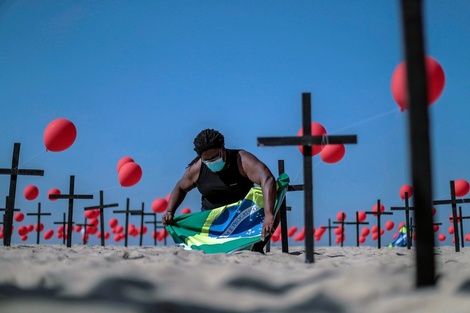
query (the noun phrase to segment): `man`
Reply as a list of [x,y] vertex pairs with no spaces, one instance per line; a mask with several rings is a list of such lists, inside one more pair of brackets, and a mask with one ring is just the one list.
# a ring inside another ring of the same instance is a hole
[[162,223],[166,226],[172,222],[176,210],[182,202],[189,191],[197,187],[202,196],[202,210],[209,210],[242,200],[256,183],[261,187],[263,195],[265,217],[261,233],[261,237],[263,241],[261,245],[255,245],[254,250],[262,252],[262,248],[267,242],[266,238],[273,233],[278,223],[273,213],[276,197],[276,180],[267,166],[252,154],[244,150],[225,149],[224,136],[218,131],[211,129],[205,129],[198,134],[194,141],[194,146],[197,156],[188,166],[183,176],[177,183],[172,191],[167,209],[162,219]]

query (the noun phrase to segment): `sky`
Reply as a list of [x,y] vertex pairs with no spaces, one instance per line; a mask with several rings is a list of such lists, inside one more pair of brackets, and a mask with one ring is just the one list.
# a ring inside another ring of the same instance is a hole
[[[297,147],[258,147],[256,138],[274,136],[295,136],[301,127],[301,95],[305,92],[312,94],[312,120],[323,125],[330,135],[357,135],[358,145],[346,145],[346,154],[339,163],[324,163],[318,154],[313,157],[314,226],[319,227],[335,220],[338,212],[345,212],[347,221],[353,220],[356,211],[370,211],[378,199],[387,208],[405,205],[399,195],[400,186],[411,183],[409,160],[408,113],[400,111],[391,94],[391,80],[394,70],[404,59],[403,33],[399,1],[347,0],[249,1],[14,1],[0,1],[0,113],[0,168],[10,168],[14,143],[21,143],[20,169],[44,169],[44,177],[18,176],[16,206],[24,213],[35,212],[40,201],[43,212],[51,212],[53,216],[41,218],[46,228],[55,228],[68,208],[66,200],[49,201],[46,194],[52,187],[68,193],[70,176],[75,175],[75,194],[94,194],[94,200],[75,200],[74,221],[83,222],[83,207],[99,204],[99,191],[104,190],[105,203],[118,203],[123,210],[129,197],[132,209],[140,209],[143,202],[148,213],[154,199],[167,196],[194,157],[193,140],[205,128],[217,129],[225,136],[226,148],[244,149],[254,154],[278,176],[278,160],[283,160],[292,184],[303,184],[302,157]],[[469,109],[470,89],[470,2],[466,0],[445,1],[423,1],[425,52],[439,62],[444,69],[446,80],[443,94],[429,107],[433,195],[433,199],[448,199],[450,180],[470,179]],[[77,138],[71,147],[61,152],[46,151],[43,136],[46,125],[58,118],[70,119],[77,129]],[[121,187],[117,177],[117,161],[128,155],[144,170],[141,180],[132,187]],[[287,193],[288,225],[302,227],[304,220],[304,194],[298,191]],[[443,223],[439,232],[448,235],[444,244],[453,245],[448,233],[450,206],[438,206],[434,221]],[[200,210],[200,195],[196,189],[190,192],[178,210],[188,206],[193,212]],[[23,189],[32,184],[39,188],[39,196],[33,201],[25,200]],[[0,175],[0,200],[9,194],[9,175]],[[350,226],[346,228],[346,245],[355,245],[355,228]],[[404,213],[395,213],[382,219],[403,222]],[[105,209],[105,221],[114,216],[124,223],[124,217]],[[382,236],[382,244],[391,242],[395,229]],[[20,225],[37,222],[34,217],[28,215]],[[15,230],[11,243],[23,243]],[[325,235],[316,245],[329,245]],[[144,244],[153,244],[151,236],[145,235]],[[134,215],[129,222],[139,225],[140,219]],[[74,235],[73,244],[81,243],[80,235]],[[138,244],[138,238],[130,237],[129,245]],[[369,236],[365,245],[377,245]],[[89,244],[99,244],[98,238],[91,238]],[[26,242],[35,243],[35,233]],[[369,227],[377,222],[368,217]],[[291,238],[291,245],[302,245]],[[56,237],[47,243],[61,242]],[[123,245],[109,240],[107,244]]]

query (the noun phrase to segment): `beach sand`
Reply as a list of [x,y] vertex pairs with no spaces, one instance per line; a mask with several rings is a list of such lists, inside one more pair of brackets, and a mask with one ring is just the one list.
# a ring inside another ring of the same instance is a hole
[[14,245],[0,248],[0,312],[16,313],[37,312],[83,313],[88,312],[244,312],[359,312],[363,313],[422,312],[470,312],[470,248],[464,248],[458,253],[450,246],[435,248],[437,283],[435,287],[415,288],[415,249],[401,248],[347,247],[315,247],[315,263],[305,263],[305,252],[303,247],[291,247],[288,254],[282,253],[279,247],[272,247],[269,253],[263,254],[247,251],[230,254],[205,254],[199,251],[188,251],[178,247],[162,247],[74,246],[70,248],[60,245]]

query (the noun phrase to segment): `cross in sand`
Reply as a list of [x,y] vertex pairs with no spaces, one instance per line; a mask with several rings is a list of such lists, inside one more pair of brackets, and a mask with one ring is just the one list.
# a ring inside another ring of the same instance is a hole
[[147,215],[151,215],[154,213],[145,213],[144,210],[144,202],[142,202],[141,210],[131,210],[130,213],[132,215],[140,215],[141,217],[140,232],[140,236],[139,245],[142,246],[143,242],[144,223],[144,216]]
[[93,206],[85,207],[84,210],[90,210],[99,209],[100,211],[100,224],[101,242],[101,246],[105,246],[105,240],[104,235],[105,231],[104,226],[104,210],[105,208],[116,207],[118,206],[118,203],[108,204],[104,204],[104,194],[103,190],[100,190],[100,204],[97,206]]
[[408,100],[409,106],[408,123],[412,184],[415,188],[414,205],[415,209],[414,213],[416,225],[416,287],[434,286],[436,282],[435,271],[434,246],[434,235],[432,209],[432,183],[430,150],[429,121],[427,91],[427,82],[425,64],[425,56],[421,0],[401,0],[401,11],[403,26],[404,52],[407,64]]
[[[154,216],[153,217],[153,221],[145,221],[146,224],[153,224],[154,232],[153,230],[154,238],[154,246],[158,245],[157,244],[157,229],[160,227],[156,226],[160,223],[160,224],[162,223],[157,220],[157,214],[155,213],[146,213],[146,215]],[[166,244],[166,237],[165,239],[165,246]]]
[[130,200],[128,197],[126,200],[126,209],[124,210],[116,210],[112,212],[117,214],[124,213],[125,215],[125,247],[129,246],[128,245],[128,232],[129,218],[129,214],[130,214],[132,210],[130,210]]
[[66,242],[66,236],[67,238],[66,231],[66,225],[68,228],[66,217],[66,213],[63,213],[63,220],[59,222],[53,222],[53,224],[62,225],[63,227],[62,233],[63,237],[63,244],[67,243]]
[[336,228],[336,226],[332,226],[331,224],[331,220],[329,217],[328,222],[328,226],[320,226],[320,228],[328,230],[328,232],[329,246],[331,246],[332,245],[331,230],[335,228]]
[[40,176],[44,176],[44,171],[35,169],[19,169],[20,143],[14,143],[14,146],[12,158],[12,164],[11,168],[0,168],[0,175],[10,175],[10,183],[8,201],[7,200],[4,222],[5,222],[4,229],[4,246],[10,246],[11,242],[11,233],[13,221],[13,213],[15,204],[15,200],[17,183],[17,176],[19,175]]
[[458,228],[457,207],[457,203],[470,203],[470,198],[464,199],[457,199],[456,197],[454,180],[450,181],[450,191],[451,199],[447,200],[435,200],[431,202],[435,205],[438,205],[451,204],[452,212],[452,220],[454,228],[454,238],[455,250],[456,252],[460,252],[460,238]]
[[[80,226],[83,227],[83,243],[84,245],[87,244],[88,240],[87,235],[87,228],[88,226],[92,226],[93,227],[97,225],[93,224],[89,224],[88,222],[88,219],[85,217],[84,223],[80,224],[76,224],[76,226]],[[102,239],[104,236],[103,232],[101,235]]]
[[[462,208],[463,207],[459,206],[459,215],[457,218],[458,223],[460,223],[460,235],[462,239],[461,240],[461,245],[462,249],[464,246],[465,237],[464,239],[463,221],[465,219],[470,219],[470,216],[463,216],[462,213]],[[453,221],[453,217],[450,217],[451,221]],[[456,231],[454,225],[454,232]]]
[[36,226],[37,234],[37,244],[41,243],[40,242],[41,223],[41,216],[49,216],[52,214],[50,213],[45,213],[41,212],[41,202],[38,202],[38,208],[36,213],[27,213],[28,216],[37,216],[37,222]]
[[258,146],[281,146],[292,145],[297,146],[302,145],[303,149],[304,203],[305,237],[306,263],[314,263],[314,247],[313,228],[314,222],[313,193],[313,178],[312,155],[311,147],[314,145],[319,145],[326,142],[329,144],[353,144],[357,143],[357,135],[333,136],[328,135],[322,136],[311,136],[311,93],[302,93],[302,115],[303,135],[290,137],[264,137],[258,138]]
[[[288,241],[287,212],[286,199],[285,197],[279,209],[281,229],[281,234],[282,252],[284,253],[288,253]],[[285,173],[284,160],[278,160],[278,174],[280,175],[284,173]],[[288,185],[287,190],[288,191],[298,191],[303,190],[303,185]],[[265,252],[269,252],[267,246],[267,251]]]
[[366,211],[365,214],[371,214],[377,217],[378,236],[377,241],[378,239],[378,249],[381,249],[381,215],[391,215],[394,213],[392,212],[382,212],[380,209],[380,199],[378,199],[377,202],[377,211]]
[[[356,225],[356,244],[358,248],[360,244],[359,239],[360,238],[359,231],[359,225],[367,225],[370,223],[368,222],[360,222],[359,219],[359,213],[360,212],[356,211],[356,221],[354,222],[345,222],[344,219],[344,212],[343,214],[343,218],[341,222],[332,222],[335,224],[341,224],[343,231],[344,232],[344,225]],[[341,240],[341,247],[343,247],[343,240]],[[342,237],[343,235],[344,233],[342,233]]]
[[411,249],[411,233],[409,211],[414,211],[414,207],[410,207],[409,204],[409,199],[408,192],[405,192],[405,206],[403,207],[393,207],[389,208],[393,211],[398,210],[404,210],[405,212],[405,220],[407,239],[407,249]]
[[73,214],[74,204],[74,199],[93,199],[93,195],[78,195],[74,193],[74,187],[75,177],[76,176],[72,175],[70,177],[69,194],[51,194],[49,195],[49,199],[69,199],[68,204],[69,204],[68,208],[68,212],[67,243],[67,247],[71,247],[72,237]]

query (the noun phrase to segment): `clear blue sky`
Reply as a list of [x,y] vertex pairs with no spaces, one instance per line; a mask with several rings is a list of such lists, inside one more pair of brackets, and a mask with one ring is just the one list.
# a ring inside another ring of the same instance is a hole
[[[340,211],[345,211],[350,221],[357,210],[369,211],[379,198],[386,208],[404,205],[398,194],[401,185],[410,183],[407,112],[401,112],[391,96],[390,85],[393,70],[403,59],[402,29],[399,1],[205,1],[7,1],[0,1],[0,135],[0,168],[10,168],[13,143],[21,142],[20,168],[44,169],[44,177],[19,177],[16,204],[25,213],[35,211],[40,201],[44,212],[53,212],[53,217],[42,217],[47,228],[67,211],[67,200],[49,201],[46,192],[54,186],[67,193],[70,175],[75,175],[75,193],[95,195],[95,200],[75,200],[76,222],[82,222],[82,207],[98,204],[99,190],[104,190],[106,203],[118,202],[124,209],[126,198],[130,198],[132,208],[139,209],[143,201],[149,211],[153,199],[167,196],[195,154],[192,143],[199,130],[214,127],[225,135],[227,147],[245,149],[255,154],[277,174],[277,160],[282,159],[293,184],[302,184],[302,157],[296,147],[257,147],[257,137],[296,135],[301,126],[301,92],[312,92],[312,119],[322,124],[330,134],[357,134],[359,144],[346,146],[346,156],[337,164],[327,164],[314,156],[314,190],[315,226],[324,225]],[[449,180],[470,179],[468,105],[470,97],[470,2],[466,0],[424,2],[426,53],[438,60],[446,72],[446,85],[442,96],[430,108],[434,199],[449,198]],[[49,122],[60,117],[68,118],[76,125],[78,136],[72,147],[62,152],[45,152],[42,133]],[[143,177],[137,185],[127,188],[119,187],[115,165],[122,156],[130,156],[143,168]],[[287,204],[294,208],[288,215],[289,226],[303,224],[303,192],[287,194]],[[200,194],[194,189],[180,208],[189,207],[194,211],[200,208]],[[41,192],[35,201],[25,201],[22,190],[29,184],[37,185]],[[446,236],[450,207],[439,207],[435,222],[444,222]],[[0,200],[8,194],[9,177],[0,176]],[[347,244],[355,244],[354,228],[346,228]],[[398,223],[404,220],[404,213],[395,213],[391,219]],[[387,232],[382,242],[390,243],[392,232]],[[26,217],[25,223],[35,223],[34,217]],[[132,217],[130,221],[138,225],[139,217]],[[327,245],[326,237],[315,245]],[[12,243],[21,242],[16,232]],[[114,216],[108,208],[106,220]],[[138,239],[130,238],[130,244],[138,244]],[[79,243],[79,236],[75,235],[74,244]]]

